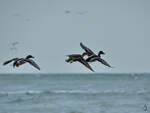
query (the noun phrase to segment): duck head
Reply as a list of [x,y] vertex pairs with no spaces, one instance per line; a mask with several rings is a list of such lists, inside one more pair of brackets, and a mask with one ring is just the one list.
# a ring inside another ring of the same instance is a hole
[[106,54],[102,51],[99,51],[98,56],[100,57],[101,54],[105,55]]
[[106,54],[102,51],[98,52],[101,54],[105,54],[104,55]]
[[36,58],[31,55],[29,55],[25,58],[27,59],[32,58]]

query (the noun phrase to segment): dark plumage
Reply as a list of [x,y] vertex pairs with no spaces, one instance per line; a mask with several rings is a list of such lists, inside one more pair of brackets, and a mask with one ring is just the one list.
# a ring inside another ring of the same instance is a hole
[[22,65],[27,62],[39,70],[40,70],[40,67],[30,58],[35,58],[31,55],[29,55],[25,58],[14,58],[3,63],[3,65],[6,65],[11,62],[14,61],[13,66],[14,67],[20,67],[18,66]]
[[100,57],[95,55],[95,56],[88,57],[86,60],[88,62],[93,62],[98,61],[105,65],[106,66],[111,67],[113,67],[109,65],[105,60]]
[[84,45],[83,44],[81,41],[80,44],[81,48],[85,50],[86,51],[82,54],[89,56],[95,55],[95,53],[90,49]]
[[5,65],[6,65],[11,62],[14,61],[18,60],[20,58],[14,58],[12,59],[7,61],[2,64]]
[[82,43],[81,41],[80,45],[82,49],[83,48],[85,51],[86,52],[82,54],[87,54],[85,55],[89,56],[86,60],[87,62],[91,62],[98,61],[105,65],[106,66],[111,67],[105,60],[101,58],[101,55],[106,53],[102,52],[104,51],[99,51],[98,55],[97,55],[90,49],[84,45]]
[[72,54],[70,55],[66,55],[70,58],[66,59],[66,62],[73,63],[71,62],[76,62],[77,61],[81,63],[85,66],[92,71],[94,71],[88,63],[88,61],[87,63],[83,57],[85,55],[76,54]]

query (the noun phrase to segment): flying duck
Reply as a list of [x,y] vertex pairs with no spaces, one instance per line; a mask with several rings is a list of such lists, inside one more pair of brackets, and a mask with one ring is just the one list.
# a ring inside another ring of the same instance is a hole
[[102,51],[101,51],[97,54],[99,55],[93,55],[87,58],[86,61],[89,62],[99,61],[100,62],[104,65],[112,68],[113,67],[109,65],[105,60],[101,58],[101,54],[106,54]]
[[13,66],[14,67],[20,67],[18,66],[22,65],[27,62],[39,70],[40,70],[40,67],[30,58],[35,58],[31,55],[29,55],[25,58],[14,58],[3,63],[3,65],[6,65],[11,62],[14,61]]
[[89,56],[86,60],[87,62],[91,62],[98,61],[105,65],[106,66],[111,67],[105,60],[101,58],[102,53],[104,55],[106,54],[102,51],[99,51],[98,55],[97,55],[90,49],[84,45],[83,44],[81,41],[80,44],[81,48],[85,50],[86,51],[82,54]]
[[66,55],[70,58],[66,59],[66,62],[71,63],[76,62],[77,61],[81,63],[86,67],[92,71],[94,72],[94,71],[88,63],[89,62],[85,62],[87,61],[83,58],[84,54],[80,55],[81,54],[73,54],[69,55]]

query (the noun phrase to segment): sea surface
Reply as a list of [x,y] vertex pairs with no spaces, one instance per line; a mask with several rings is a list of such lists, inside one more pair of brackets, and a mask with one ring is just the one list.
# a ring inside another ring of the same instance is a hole
[[[150,113],[150,74],[100,74],[95,74],[0,74],[0,113],[146,113],[144,112]],[[144,111],[144,104],[148,105],[147,106],[147,111]]]

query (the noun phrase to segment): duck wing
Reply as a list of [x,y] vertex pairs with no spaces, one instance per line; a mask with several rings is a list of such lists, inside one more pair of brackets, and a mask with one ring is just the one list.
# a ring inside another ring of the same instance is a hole
[[39,70],[40,70],[40,68],[33,60],[29,59],[24,59],[24,61],[28,62],[30,64]]
[[104,59],[100,58],[98,59],[97,60],[106,66],[111,67],[113,67],[109,65]]
[[89,69],[94,72],[94,71],[88,63],[83,59],[79,60],[79,62],[83,64],[83,65]]
[[89,56],[94,54],[94,52],[90,49],[84,45],[83,46],[82,42],[80,42],[80,45],[82,49],[84,49]]
[[15,61],[19,59],[20,58],[14,58],[12,59],[7,61],[2,64],[5,65],[6,65],[12,62],[13,61]]
[[77,58],[82,56],[79,54],[72,54],[71,55],[67,55],[68,57]]

